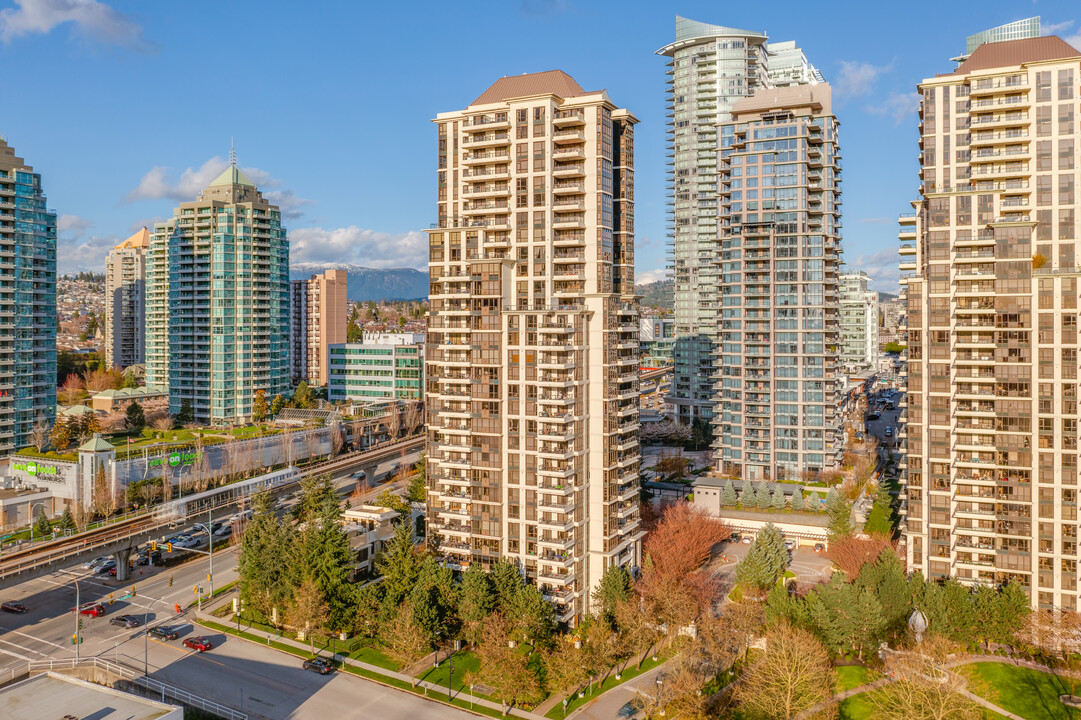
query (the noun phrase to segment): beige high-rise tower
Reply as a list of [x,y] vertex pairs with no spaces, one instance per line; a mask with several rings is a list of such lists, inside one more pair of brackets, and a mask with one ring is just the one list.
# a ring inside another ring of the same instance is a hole
[[428,412],[428,510],[430,535],[447,561],[459,568],[505,558],[515,561],[555,606],[560,621],[574,623],[589,606],[590,592],[610,565],[636,566],[640,563],[638,401],[638,308],[633,293],[633,115],[615,106],[604,91],[586,92],[564,72],[554,71],[501,78],[463,110],[438,114],[438,224],[430,232],[430,314],[426,350],[426,397]]
[[105,286],[105,346],[106,366],[124,368],[145,362],[145,330],[146,256],[150,241],[150,231],[145,227],[111,250],[106,261]]
[[327,385],[329,376],[329,345],[345,343],[347,338],[347,270],[328,270],[321,274],[312,275],[310,279],[291,281],[291,376],[294,384],[305,379],[309,385]]
[[902,278],[908,301],[907,438],[907,566],[935,579],[953,575],[967,584],[1019,581],[1030,593],[1033,607],[1078,610],[1078,309],[1081,250],[1078,246],[1078,190],[1081,147],[1079,132],[1081,52],[1055,36],[980,44],[956,70],[927,80],[920,85],[921,198],[913,204],[915,215],[901,217]]

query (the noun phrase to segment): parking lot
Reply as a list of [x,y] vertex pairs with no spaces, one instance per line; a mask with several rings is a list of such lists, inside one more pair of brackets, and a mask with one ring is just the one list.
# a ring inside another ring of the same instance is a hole
[[[796,573],[796,580],[801,586],[807,584],[811,585],[827,581],[832,574],[832,564],[826,557],[824,553],[816,552],[812,546],[800,546],[791,552],[788,569]],[[732,589],[735,583],[735,566],[747,553],[751,546],[750,542],[728,542],[722,543],[715,548],[713,556],[706,566],[708,571],[720,579],[725,593]],[[753,535],[741,533],[742,538],[753,540]]]

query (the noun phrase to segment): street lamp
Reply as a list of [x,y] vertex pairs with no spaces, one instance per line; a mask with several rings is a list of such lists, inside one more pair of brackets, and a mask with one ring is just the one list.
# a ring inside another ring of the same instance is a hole
[[80,658],[79,645],[80,640],[79,635],[81,611],[80,589],[79,587],[78,580],[73,580],[76,590],[76,600],[75,613],[76,617],[75,628],[75,643],[76,663],[78,663]]
[[144,611],[144,676],[148,676],[148,637],[149,633],[148,620],[148,615],[152,605],[163,598],[152,598]]
[[33,536],[35,521],[33,510],[35,506],[44,507],[45,502],[41,501],[42,502],[32,503],[30,509],[29,517],[30,525],[30,545],[33,546]]

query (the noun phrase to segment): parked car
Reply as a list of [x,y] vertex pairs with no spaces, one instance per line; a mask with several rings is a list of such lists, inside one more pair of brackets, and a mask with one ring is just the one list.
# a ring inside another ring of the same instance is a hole
[[93,603],[95,604],[84,605],[82,608],[78,609],[79,614],[97,618],[105,614],[106,612],[105,606],[99,603]]
[[825,551],[825,545],[822,543],[815,543],[814,547],[814,551],[817,553],[821,553]]
[[140,553],[136,561],[138,565],[149,565],[152,559],[154,565],[159,565],[162,561],[162,555],[160,551],[154,550],[156,551],[145,551]]
[[151,637],[164,641],[175,640],[179,638],[179,633],[175,630],[169,627],[163,626],[157,626],[149,630],[148,633]]
[[302,664],[303,669],[315,671],[322,675],[330,674],[334,669],[334,665],[329,659],[321,657],[317,657],[309,660],[305,660]]
[[110,619],[109,624],[127,628],[131,628],[138,627],[141,623],[140,619],[133,615],[122,615]]
[[201,653],[206,651],[212,649],[213,645],[211,641],[203,637],[193,637],[185,639],[182,643],[184,647],[195,650]]
[[880,414],[876,412],[875,412],[873,413],[872,413],[867,416],[867,420],[870,421],[878,420],[880,418]]
[[796,547],[796,541],[787,538],[784,542],[785,547],[790,551],[794,550]]
[[740,533],[732,532],[729,537],[727,541],[734,543],[739,543],[741,539]]
[[742,537],[741,542],[744,544],[751,544],[753,538],[749,535]]
[[8,601],[10,602],[6,602],[0,603],[0,610],[11,613],[18,613],[20,614],[28,612],[28,607],[20,603]]
[[116,560],[110,559],[106,563],[96,566],[93,570],[93,574],[104,574],[115,568],[116,564]]
[[885,436],[890,438],[893,434],[893,430],[892,425],[891,427],[887,427],[885,431]]

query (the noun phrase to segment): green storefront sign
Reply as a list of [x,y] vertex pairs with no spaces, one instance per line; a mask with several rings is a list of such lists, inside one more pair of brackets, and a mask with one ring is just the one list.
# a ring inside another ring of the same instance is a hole
[[184,450],[170,453],[164,456],[160,456],[149,459],[148,467],[157,467],[162,465],[164,460],[170,466],[176,468],[184,464],[192,463],[198,460],[202,454],[194,450]]
[[49,465],[45,465],[32,461],[21,463],[15,463],[12,469],[19,470],[23,470],[32,476],[57,475],[58,471],[57,467]]

